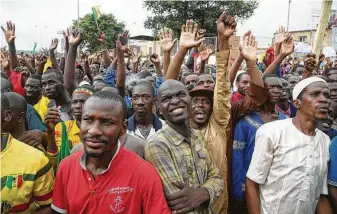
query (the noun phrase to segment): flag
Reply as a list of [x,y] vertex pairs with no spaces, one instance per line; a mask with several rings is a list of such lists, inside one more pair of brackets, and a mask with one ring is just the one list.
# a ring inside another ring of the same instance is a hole
[[51,63],[50,59],[48,59],[44,66],[43,73],[50,67],[52,67],[52,63]]
[[32,52],[34,54],[37,46],[37,42],[34,42],[34,46]]
[[7,187],[10,189],[16,189],[21,187],[23,182],[23,176],[21,175],[11,175],[7,177]]
[[97,21],[101,16],[102,15],[99,9],[100,6],[96,6],[92,7],[93,16],[96,22],[97,22]]

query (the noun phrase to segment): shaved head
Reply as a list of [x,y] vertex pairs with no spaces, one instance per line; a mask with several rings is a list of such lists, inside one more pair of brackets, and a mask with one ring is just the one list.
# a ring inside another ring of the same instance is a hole
[[14,109],[13,108],[20,111],[26,111],[27,109],[27,105],[26,101],[24,97],[14,92],[8,92],[4,95],[8,98],[9,102],[10,109]]
[[163,91],[164,91],[169,88],[176,88],[185,89],[188,93],[188,90],[185,85],[181,82],[176,80],[168,79],[170,80],[165,80],[161,85],[158,90],[158,96],[160,97]]

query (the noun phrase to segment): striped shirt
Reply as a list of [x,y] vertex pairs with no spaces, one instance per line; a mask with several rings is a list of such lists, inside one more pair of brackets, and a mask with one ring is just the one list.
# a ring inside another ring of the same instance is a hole
[[51,164],[46,156],[40,151],[15,139],[9,134],[5,149],[1,153],[1,197],[2,205],[1,209],[2,213],[35,213],[36,205],[42,206],[51,204],[54,184],[54,172]]

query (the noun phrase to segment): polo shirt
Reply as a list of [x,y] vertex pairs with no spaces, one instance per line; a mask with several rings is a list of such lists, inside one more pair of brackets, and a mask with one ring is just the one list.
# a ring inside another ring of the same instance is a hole
[[41,118],[44,123],[44,118],[46,115],[48,111],[48,106],[49,102],[50,102],[48,98],[44,96],[41,96],[41,97],[38,102],[34,105],[35,110],[37,111]]
[[172,214],[164,197],[163,188],[158,173],[150,164],[143,160],[135,154],[126,150],[119,145],[115,155],[112,159],[107,169],[99,175],[95,179],[86,168],[86,154],[82,151],[73,154],[64,159],[59,166],[56,178],[55,189],[53,195],[52,209],[60,213],[109,213],[132,214]]
[[5,149],[1,153],[1,209],[2,213],[35,213],[36,205],[50,205],[52,200],[52,193],[54,185],[54,172],[51,164],[46,156],[40,151],[15,139],[9,134]]

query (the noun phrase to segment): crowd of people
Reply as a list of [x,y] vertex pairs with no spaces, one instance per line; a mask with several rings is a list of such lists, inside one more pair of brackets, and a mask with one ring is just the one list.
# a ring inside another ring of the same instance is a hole
[[[228,214],[277,214],[328,214],[337,213],[337,63],[322,54],[317,62],[315,54],[309,54],[303,58],[293,57],[294,43],[292,36],[281,26],[275,35],[273,47],[269,48],[261,62],[257,61],[257,43],[253,33],[249,31],[243,35],[239,53],[234,62],[230,64],[230,38],[236,30],[236,20],[224,11],[217,21],[217,48],[203,44],[206,32],[190,19],[182,25],[178,51],[171,58],[171,52],[176,42],[170,29],[165,28],[160,31],[160,42],[163,53],[153,53],[144,60],[141,53],[128,47],[129,31],[118,35],[114,50],[107,50],[104,32],[97,35],[102,51],[95,53],[77,52],[83,40],[83,31],[70,29],[64,32],[64,53],[59,56],[55,54],[58,44],[58,39],[52,39],[48,55],[17,53],[15,43],[15,24],[9,21],[6,27],[1,27],[9,47],[1,50],[1,213],[109,213],[148,214],[185,213],[204,214],[209,213]],[[208,59],[215,52],[216,59],[215,72],[207,72]],[[197,52],[200,58],[198,66],[194,56]]]

